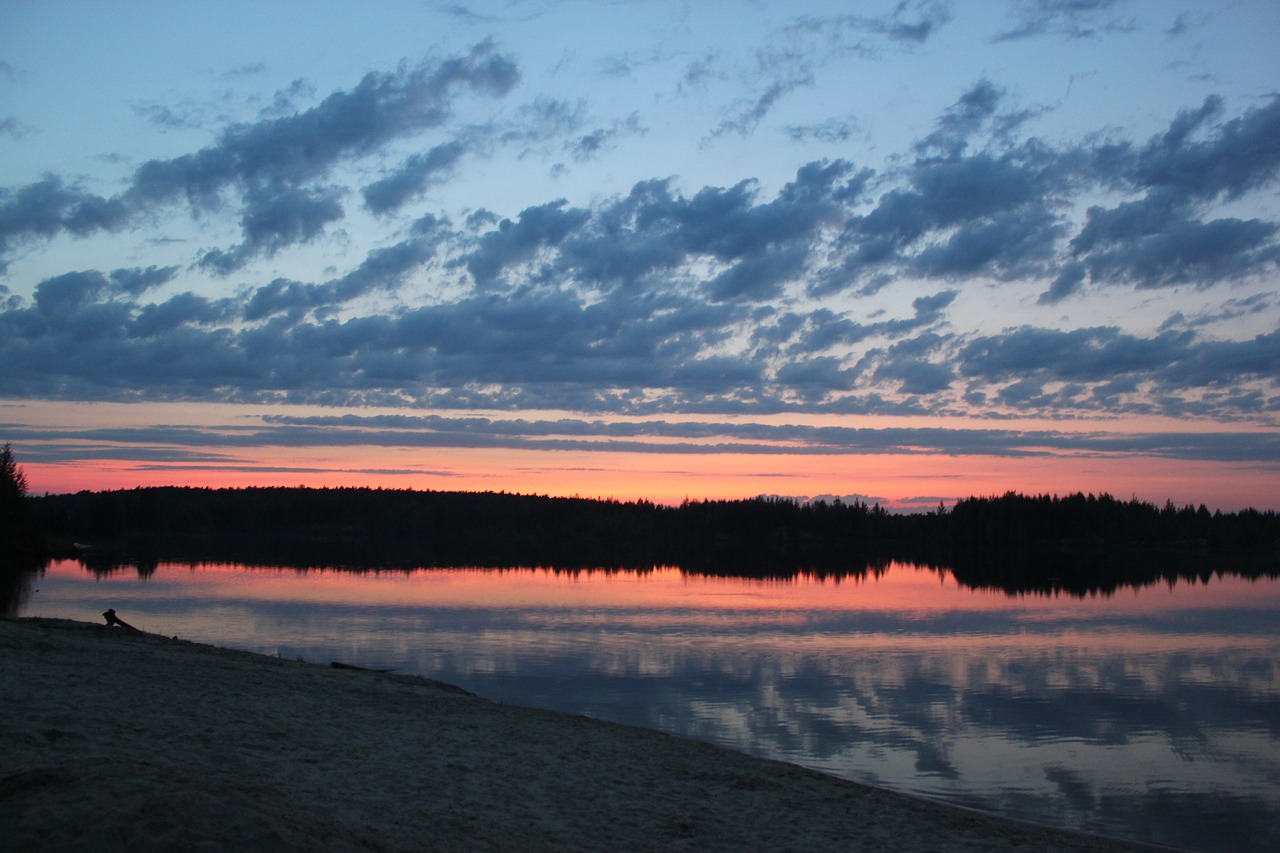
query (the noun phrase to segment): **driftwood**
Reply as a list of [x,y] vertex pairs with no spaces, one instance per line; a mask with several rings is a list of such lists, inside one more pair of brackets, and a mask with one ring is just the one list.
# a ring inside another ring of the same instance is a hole
[[109,609],[102,614],[108,627],[114,626],[118,626],[129,631],[142,633],[140,630],[118,618],[114,609]]

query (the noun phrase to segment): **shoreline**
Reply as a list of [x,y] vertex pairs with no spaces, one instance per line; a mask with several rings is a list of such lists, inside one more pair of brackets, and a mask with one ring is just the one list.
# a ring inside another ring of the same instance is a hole
[[872,850],[997,851],[1008,850],[1111,851],[1164,849],[1016,821],[917,798],[668,734],[552,711],[499,704],[432,679],[290,661],[96,624],[44,618],[0,619],[0,707],[0,833],[15,849],[478,850]]

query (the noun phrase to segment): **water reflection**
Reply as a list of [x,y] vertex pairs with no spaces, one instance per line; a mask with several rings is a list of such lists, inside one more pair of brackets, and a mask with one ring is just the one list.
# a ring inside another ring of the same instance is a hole
[[751,581],[686,576],[677,571],[586,573],[442,570],[364,574],[159,565],[142,578],[117,573],[94,576],[73,562],[51,565],[24,613],[95,620],[107,606],[145,630],[315,661],[337,660],[430,675],[495,699],[552,708],[671,731],[857,779],[1018,817],[1199,850],[1280,850],[1280,627],[1280,581],[1226,577],[1091,597],[1015,596],[961,588],[948,575],[901,566],[855,581]]
[[41,567],[36,567],[17,569],[7,566],[0,566],[0,617],[13,617],[23,610],[34,588],[34,584],[41,572]]

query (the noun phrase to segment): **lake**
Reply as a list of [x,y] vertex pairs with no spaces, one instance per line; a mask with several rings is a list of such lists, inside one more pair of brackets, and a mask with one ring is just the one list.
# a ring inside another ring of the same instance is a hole
[[1227,576],[1125,589],[1111,596],[1019,595],[961,587],[948,573],[898,563],[863,577],[763,581],[690,575],[673,568],[643,572],[465,569],[365,572],[161,564],[152,571],[91,572],[71,561],[53,563],[36,581],[18,614],[96,621],[107,607],[143,630],[294,659],[384,667],[447,681],[494,700],[561,710],[665,731],[960,805],[1059,826],[1202,851],[1280,850],[1280,580]]

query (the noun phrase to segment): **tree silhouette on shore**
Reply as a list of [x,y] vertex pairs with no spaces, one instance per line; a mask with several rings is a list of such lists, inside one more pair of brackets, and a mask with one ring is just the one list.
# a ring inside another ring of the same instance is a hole
[[688,572],[752,577],[845,576],[881,570],[894,560],[951,570],[962,583],[1016,590],[1095,592],[1162,578],[1197,577],[1218,572],[1273,575],[1280,567],[1280,519],[1273,511],[1210,512],[1206,507],[1174,507],[1098,495],[970,497],[925,514],[897,514],[859,502],[798,502],[780,498],[686,501],[679,506],[492,492],[450,492],[357,488],[260,488],[224,489],[161,487],[28,498],[42,527],[60,539],[93,545],[84,558],[106,570],[122,562],[144,569],[161,561],[213,561],[306,567],[387,568],[470,565],[640,569],[674,565]]

